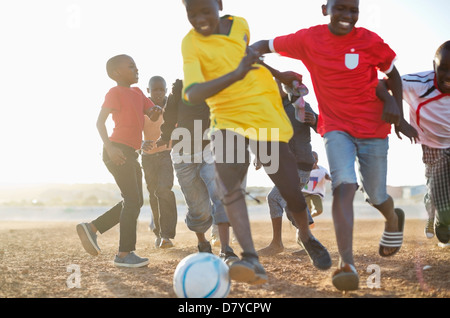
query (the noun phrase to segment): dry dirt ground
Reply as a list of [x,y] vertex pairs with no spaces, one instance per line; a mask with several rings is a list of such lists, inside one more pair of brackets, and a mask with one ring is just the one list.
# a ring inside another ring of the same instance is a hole
[[[118,245],[118,226],[97,238],[103,253],[96,257],[91,256],[84,251],[79,241],[73,222],[0,222],[0,298],[176,298],[172,285],[174,271],[180,260],[192,253],[197,252],[195,235],[182,223],[178,224],[174,247],[170,249],[155,249],[154,236],[141,221],[138,225],[137,255],[151,258],[148,267],[135,269],[120,269],[111,264]],[[339,260],[332,221],[316,219],[316,225],[312,232],[329,250],[333,260],[333,267],[326,271],[316,270],[295,242],[295,230],[287,223],[283,223],[284,252],[274,256],[260,257],[261,262],[269,275],[269,282],[263,285],[255,286],[233,282],[229,298],[402,298],[450,298],[450,248],[438,247],[436,238],[427,240],[423,233],[424,220],[406,220],[404,245],[399,253],[391,258],[378,257],[378,242],[384,226],[381,220],[356,220],[354,234],[354,252],[357,270],[360,276],[360,290],[344,293],[335,289],[331,282],[331,276]],[[270,242],[272,231],[270,221],[253,221],[252,232],[257,249],[263,248]],[[74,286],[76,280],[70,280],[77,267],[80,274],[79,286]],[[236,243],[231,246],[240,254],[240,247]],[[216,246],[213,253],[218,254]]]

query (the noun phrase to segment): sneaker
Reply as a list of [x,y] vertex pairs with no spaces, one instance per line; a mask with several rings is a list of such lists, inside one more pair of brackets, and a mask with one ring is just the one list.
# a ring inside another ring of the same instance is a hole
[[207,241],[205,242],[199,242],[198,246],[198,250],[199,252],[212,253],[212,251],[211,244]]
[[100,253],[100,249],[97,243],[97,235],[93,232],[92,232],[89,224],[87,223],[81,223],[76,226],[76,228],[77,232],[82,244],[83,248],[91,255],[96,256]]
[[165,238],[161,238],[159,248],[165,249],[166,248],[170,248],[174,246],[174,245],[170,239]]
[[359,285],[359,277],[355,268],[352,264],[348,264],[341,261],[337,270],[333,273],[332,278],[332,283],[338,290],[342,291],[357,290]]
[[231,247],[227,246],[226,251],[219,254],[219,257],[230,267],[234,262],[239,261],[239,257],[236,255]]
[[427,224],[425,228],[425,234],[428,239],[429,239],[433,238],[435,233],[434,230],[434,220],[429,218],[427,222]]
[[313,236],[306,242],[301,241],[299,237],[297,239],[297,243],[301,245],[307,253],[313,264],[317,268],[321,270],[325,270],[329,269],[332,265],[332,261],[327,249]]
[[230,267],[229,270],[230,279],[240,282],[248,283],[253,285],[266,283],[268,281],[268,277],[264,269],[260,263],[256,254],[242,253],[242,259],[234,262]]
[[159,248],[161,243],[161,237],[156,237],[155,242],[155,248]]
[[437,222],[436,222],[434,226],[435,226],[435,232],[436,236],[440,242],[445,244],[449,242],[450,240],[450,233],[449,226],[446,225],[442,225]]
[[439,242],[438,245],[438,247],[443,248],[450,248],[450,243],[443,243]]
[[149,264],[149,259],[147,258],[142,258],[138,256],[133,252],[130,252],[128,255],[123,258],[121,258],[116,255],[114,261],[114,265],[118,266],[119,267],[136,268],[145,266]]

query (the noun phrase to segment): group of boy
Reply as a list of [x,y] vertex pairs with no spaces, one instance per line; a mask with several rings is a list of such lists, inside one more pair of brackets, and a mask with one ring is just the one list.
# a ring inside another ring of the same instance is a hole
[[[310,231],[310,219],[300,179],[298,161],[289,145],[294,135],[293,124],[282,103],[277,81],[289,86],[295,81],[301,82],[301,75],[291,72],[280,72],[261,63],[260,56],[274,52],[290,58],[301,60],[310,72],[318,103],[319,113],[314,125],[323,138],[330,167],[333,197],[332,213],[339,254],[339,264],[332,276],[332,283],[339,290],[356,290],[360,283],[353,256],[353,201],[358,185],[354,163],[358,162],[358,172],[367,201],[385,217],[385,228],[379,244],[379,253],[383,258],[396,254],[402,246],[405,213],[395,205],[386,188],[388,139],[393,124],[398,137],[402,133],[413,142],[422,143],[431,200],[436,210],[435,231],[440,242],[448,243],[450,234],[449,188],[450,114],[449,100],[450,86],[450,47],[448,41],[437,50],[432,72],[401,77],[394,64],[396,54],[378,35],[364,28],[355,27],[359,16],[359,0],[329,0],[322,7],[322,14],[331,18],[329,24],[316,26],[270,40],[259,41],[251,45],[249,28],[245,18],[227,15],[219,17],[223,6],[222,0],[184,0],[187,17],[193,28],[184,38],[182,44],[184,78],[176,95],[185,106],[206,103],[210,113],[210,138],[215,157],[213,182],[223,210],[224,219],[216,222],[223,225],[224,245],[222,252],[227,252],[227,234],[230,224],[243,252],[240,258],[234,255],[228,271],[232,280],[254,284],[264,284],[268,279],[252,240],[243,184],[249,166],[251,150],[275,185],[292,222],[297,228],[297,242],[303,247],[316,268],[327,271],[332,264],[328,251]],[[108,61],[108,75],[119,84],[107,94],[97,124],[104,146],[104,160],[122,192],[123,201],[94,221],[80,224],[77,229],[85,249],[95,256],[99,251],[96,232],[102,233],[120,222],[119,252],[114,260],[116,264],[146,265],[149,261],[134,254],[136,235],[136,222],[142,202],[141,174],[136,151],[140,149],[145,113],[154,124],[161,117],[162,109],[156,106],[138,89],[129,86],[137,82],[137,69],[131,57],[121,56]],[[402,105],[403,96],[411,107],[411,125],[403,118]],[[111,112],[116,125],[112,134],[108,137],[104,123]],[[166,136],[163,143],[144,143],[144,149],[167,147],[170,138]],[[385,80],[378,80],[377,71],[387,74]],[[211,225],[213,214],[211,208],[207,224]],[[199,246],[205,237],[199,235]]]

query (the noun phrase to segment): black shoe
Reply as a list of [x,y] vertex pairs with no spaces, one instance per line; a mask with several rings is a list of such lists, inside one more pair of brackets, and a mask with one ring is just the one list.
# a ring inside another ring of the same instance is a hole
[[306,251],[312,262],[315,267],[321,270],[325,270],[329,269],[332,265],[331,258],[326,248],[314,237],[310,237],[310,239],[306,242],[299,240],[301,245]]
[[227,246],[226,251],[219,254],[219,256],[224,262],[226,264],[230,267],[233,263],[240,260],[238,256],[236,255],[231,247]]
[[436,236],[440,242],[445,244],[449,242],[450,240],[450,233],[449,226],[445,225],[442,225],[437,222],[435,224],[435,232]]
[[199,252],[212,253],[212,251],[211,244],[207,241],[205,242],[199,242],[198,246],[198,250]]
[[242,259],[234,262],[230,267],[229,272],[230,278],[235,281],[244,282],[251,284],[263,284],[268,281],[268,277],[264,269],[260,263],[256,254],[242,253]]

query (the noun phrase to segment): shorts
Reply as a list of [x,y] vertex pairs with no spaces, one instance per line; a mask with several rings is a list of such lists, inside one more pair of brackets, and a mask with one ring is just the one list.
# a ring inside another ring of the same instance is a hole
[[362,185],[364,193],[368,202],[373,205],[379,205],[385,202],[389,197],[386,184],[387,172],[387,157],[389,145],[389,141],[388,137],[383,139],[379,138],[356,138],[342,131],[332,131],[324,134],[324,140],[332,181],[332,191],[342,184],[358,184],[358,181],[355,169],[355,162],[359,171],[358,176]]

